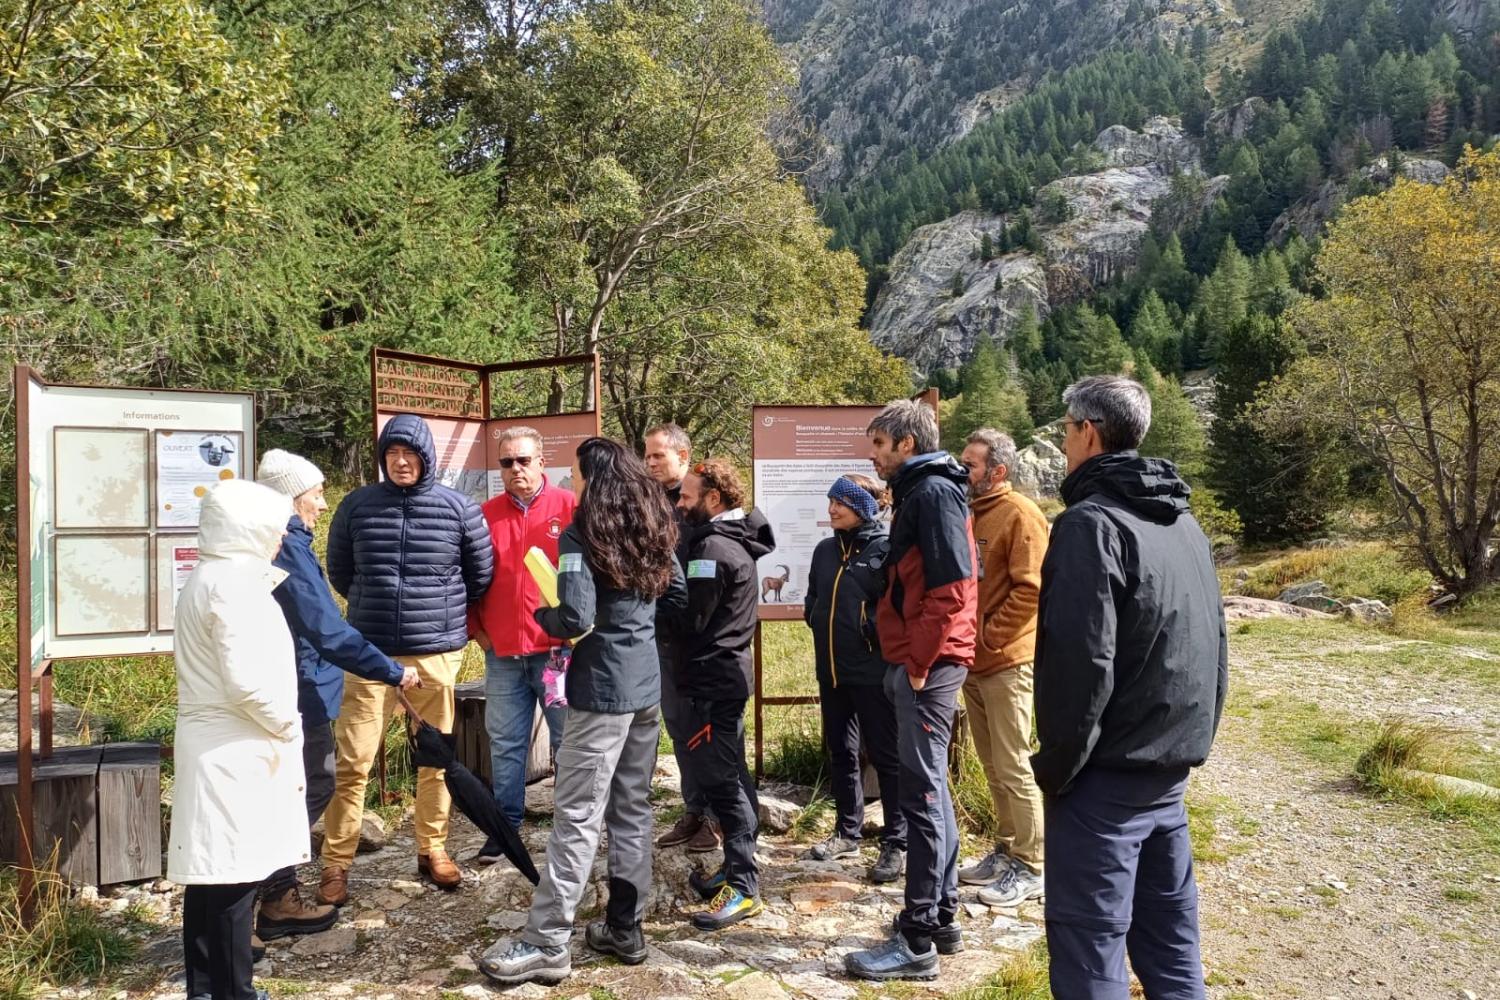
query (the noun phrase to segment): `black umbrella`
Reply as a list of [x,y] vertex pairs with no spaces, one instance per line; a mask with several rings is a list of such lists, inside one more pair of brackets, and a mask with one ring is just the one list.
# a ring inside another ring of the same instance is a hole
[[454,736],[444,734],[423,720],[406,698],[404,692],[399,692],[399,699],[414,724],[410,731],[412,762],[418,766],[443,770],[445,782],[454,803],[478,828],[500,846],[504,854],[533,885],[539,884],[540,876],[530,855],[516,830],[500,810],[492,791],[481,779],[456,760]]

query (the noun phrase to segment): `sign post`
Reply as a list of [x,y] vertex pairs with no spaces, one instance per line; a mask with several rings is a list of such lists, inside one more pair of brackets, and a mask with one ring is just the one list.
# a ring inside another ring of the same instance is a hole
[[[35,761],[53,754],[53,663],[60,659],[172,654],[175,603],[185,572],[196,561],[198,513],[202,498],[220,480],[253,477],[255,439],[253,394],[48,384],[31,368],[18,364],[13,373],[17,415],[17,822],[16,855],[23,906],[32,906],[35,892]],[[38,748],[33,746],[32,690],[37,691]]]
[[[754,646],[754,751],[756,780],[764,768],[764,707],[817,705],[818,695],[766,695],[764,688],[762,622],[800,620],[814,548],[833,533],[827,514],[827,490],[841,474],[864,474],[878,479],[871,464],[867,426],[884,407],[880,405],[795,406],[767,405],[752,407],[752,463],[755,505],[771,524],[778,547],[759,562],[757,573],[761,589]],[[937,391],[931,388],[917,397],[937,411]]]

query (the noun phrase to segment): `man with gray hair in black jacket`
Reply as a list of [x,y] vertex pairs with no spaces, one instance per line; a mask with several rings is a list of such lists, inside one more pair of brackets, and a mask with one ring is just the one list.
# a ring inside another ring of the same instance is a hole
[[1045,801],[1045,853],[1068,862],[1046,867],[1046,921],[1052,993],[1070,1000],[1115,1000],[1129,993],[1126,953],[1148,1000],[1201,1000],[1205,995],[1199,944],[1197,900],[1184,800],[1190,769],[1206,760],[1221,716],[1228,684],[1227,635],[1209,542],[1187,507],[1190,490],[1169,461],[1141,457],[1136,450],[1150,426],[1150,399],[1141,384],[1118,375],[1084,378],[1066,391],[1065,446],[1069,472],[1060,490],[1068,509],[1056,519],[1043,565],[1035,672],[1035,716],[1040,747],[1031,762]]

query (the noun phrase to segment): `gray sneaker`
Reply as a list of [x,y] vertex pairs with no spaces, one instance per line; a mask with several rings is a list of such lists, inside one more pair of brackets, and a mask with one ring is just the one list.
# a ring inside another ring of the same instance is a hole
[[877,981],[898,980],[935,980],[939,973],[938,953],[934,944],[922,955],[912,951],[903,935],[897,933],[890,940],[874,948],[848,954],[845,958],[845,970],[855,978]]
[[490,978],[502,984],[513,985],[534,981],[547,984],[556,984],[571,974],[571,953],[567,946],[540,947],[517,938],[508,941],[503,939],[487,950],[478,963],[479,969]]
[[959,881],[965,884],[987,885],[1000,877],[1010,866],[1011,860],[1007,850],[1002,846],[998,845],[978,863],[960,870],[958,874]]
[[814,860],[825,861],[842,860],[854,858],[859,855],[860,845],[858,841],[844,839],[837,834],[833,834],[823,841],[813,846],[810,851],[810,855]]
[[1021,862],[1013,860],[1011,866],[992,883],[979,891],[978,900],[986,906],[1015,907],[1026,901],[1043,898],[1045,892],[1043,878]]
[[905,868],[906,855],[904,850],[890,845],[882,845],[876,864],[869,869],[868,876],[871,882],[878,884],[893,882],[901,876]]

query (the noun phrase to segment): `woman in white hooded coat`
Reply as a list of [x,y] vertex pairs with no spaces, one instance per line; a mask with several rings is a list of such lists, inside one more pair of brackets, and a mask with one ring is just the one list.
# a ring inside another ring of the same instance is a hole
[[189,1000],[255,1000],[266,995],[253,989],[251,943],[256,888],[273,870],[309,860],[294,645],[282,613],[271,593],[286,574],[272,565],[291,514],[291,500],[273,490],[247,481],[231,480],[218,485],[203,501],[199,529],[199,563],[181,591],[176,610],[176,663],[178,702],[174,757],[176,769],[167,876],[185,887],[183,934]]

